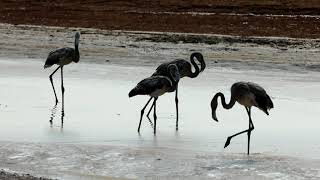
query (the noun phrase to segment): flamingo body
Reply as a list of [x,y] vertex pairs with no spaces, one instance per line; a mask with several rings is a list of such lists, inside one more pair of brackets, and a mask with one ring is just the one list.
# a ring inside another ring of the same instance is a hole
[[72,62],[78,62],[80,57],[76,55],[76,52],[74,48],[71,48],[67,47],[65,48],[57,49],[57,50],[50,52],[46,60],[44,67],[45,68],[51,67],[52,65],[56,64],[61,66],[69,64]]
[[171,80],[168,77],[164,76],[151,76],[139,82],[129,93],[129,97],[132,97],[138,95],[149,95],[152,97],[158,97],[162,95],[167,92],[171,92],[174,91],[174,87]]
[[231,88],[231,92],[236,101],[240,104],[246,107],[250,108],[253,106],[257,107],[268,115],[269,115],[268,110],[273,108],[273,103],[271,99],[264,89],[259,85],[255,83],[249,82],[238,82],[233,84]]

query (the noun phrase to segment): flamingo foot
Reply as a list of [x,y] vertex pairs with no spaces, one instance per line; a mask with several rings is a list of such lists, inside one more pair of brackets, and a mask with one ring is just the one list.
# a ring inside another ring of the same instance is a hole
[[225,148],[230,144],[231,138],[232,137],[228,137],[224,147]]

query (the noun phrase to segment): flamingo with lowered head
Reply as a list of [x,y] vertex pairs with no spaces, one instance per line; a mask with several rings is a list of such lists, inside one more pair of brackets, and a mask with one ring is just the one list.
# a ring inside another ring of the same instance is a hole
[[242,105],[245,106],[247,113],[249,117],[249,129],[240,132],[228,137],[224,147],[225,149],[229,145],[232,138],[243,133],[247,133],[248,137],[248,146],[247,153],[249,156],[250,146],[250,140],[251,132],[254,128],[254,126],[251,117],[251,107],[254,106],[265,112],[268,116],[269,114],[268,110],[274,108],[273,103],[270,97],[262,87],[257,84],[250,82],[237,82],[232,85],[231,90],[231,96],[230,101],[227,105],[224,95],[220,92],[216,93],[211,102],[212,114],[212,118],[218,122],[216,115],[216,111],[218,104],[218,97],[222,98],[221,99],[222,105],[225,109],[230,109],[234,106],[235,102],[237,102]]

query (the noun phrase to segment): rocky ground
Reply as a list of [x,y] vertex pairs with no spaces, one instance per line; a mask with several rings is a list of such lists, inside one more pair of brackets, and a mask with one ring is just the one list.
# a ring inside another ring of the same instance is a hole
[[10,173],[3,170],[0,170],[0,179],[3,180],[50,180],[50,179],[42,177],[36,177],[29,175],[31,174],[26,174]]

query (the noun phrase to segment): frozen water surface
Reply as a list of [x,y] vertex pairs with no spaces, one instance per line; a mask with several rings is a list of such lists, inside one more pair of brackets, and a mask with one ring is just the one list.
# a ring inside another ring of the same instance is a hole
[[[37,59],[15,60],[1,58],[0,63],[0,123],[0,167],[15,171],[66,179],[151,179],[155,177],[177,179],[320,179],[320,138],[319,127],[320,95],[320,73],[308,71],[284,71],[272,68],[265,70],[242,70],[236,67],[227,68],[210,66],[196,79],[183,78],[179,85],[180,111],[179,132],[175,132],[175,115],[174,92],[159,98],[158,107],[157,136],[153,136],[151,125],[146,118],[143,120],[141,134],[136,133],[141,109],[149,97],[140,96],[129,99],[128,92],[143,78],[151,74],[154,69],[153,65],[131,66],[111,64],[79,63],[65,67],[64,79],[66,91],[65,96],[65,112],[63,127],[61,123],[61,103],[54,107],[54,97],[48,77],[54,68],[43,70],[43,62]],[[235,137],[227,149],[222,149],[227,136],[247,128],[248,120],[245,109],[237,104],[232,110],[225,110],[219,105],[217,115],[220,121],[215,123],[211,118],[210,102],[215,92],[223,91],[229,100],[229,89],[233,82],[241,80],[256,82],[263,86],[272,97],[275,107],[268,116],[257,109],[253,109],[253,121],[256,129],[252,132],[251,151],[249,158],[246,154],[247,135]],[[60,100],[60,72],[53,76]],[[52,126],[48,120],[53,120]]]

